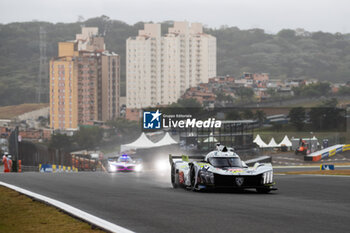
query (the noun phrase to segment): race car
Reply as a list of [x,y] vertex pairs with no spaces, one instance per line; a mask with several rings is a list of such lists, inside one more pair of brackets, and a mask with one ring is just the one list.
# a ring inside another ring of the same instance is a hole
[[295,154],[298,155],[300,153],[304,155],[310,154],[309,153],[309,144],[304,140],[300,139],[299,143],[299,147],[295,150]]
[[246,165],[234,151],[232,148],[228,148],[224,146],[218,145],[217,149],[207,154],[205,157],[201,156],[195,156],[191,157],[185,156],[175,156],[169,155],[169,158],[171,166],[171,181],[173,188],[184,187],[194,191],[199,190],[215,188],[226,188],[247,189],[254,188],[259,193],[268,193],[273,190],[277,190],[273,178],[273,169],[271,163],[256,163],[251,169]]
[[142,171],[142,163],[138,160],[134,160],[129,156],[124,154],[118,157],[113,157],[108,159],[108,172],[134,172],[132,171],[138,172]]

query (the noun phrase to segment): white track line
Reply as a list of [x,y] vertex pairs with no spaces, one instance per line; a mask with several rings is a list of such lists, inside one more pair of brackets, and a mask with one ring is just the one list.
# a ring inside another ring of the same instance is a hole
[[97,217],[64,203],[48,197],[29,191],[13,185],[5,183],[0,181],[0,185],[7,187],[16,191],[23,194],[39,200],[49,204],[58,208],[76,217],[110,232],[125,233],[132,233],[132,231]]

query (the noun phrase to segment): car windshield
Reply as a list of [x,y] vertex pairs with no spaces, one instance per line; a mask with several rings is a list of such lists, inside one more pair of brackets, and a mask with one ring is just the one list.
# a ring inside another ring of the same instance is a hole
[[132,162],[132,159],[129,157],[119,157],[118,160],[118,162]]
[[209,158],[209,162],[212,166],[217,167],[242,167],[242,164],[240,158],[234,157],[236,158],[228,157],[211,157],[213,158]]

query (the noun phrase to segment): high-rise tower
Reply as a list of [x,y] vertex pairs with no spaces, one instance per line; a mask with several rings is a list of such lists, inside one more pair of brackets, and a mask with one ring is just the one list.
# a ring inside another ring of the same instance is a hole
[[127,39],[126,60],[127,67],[126,74],[127,89],[126,96],[126,102],[127,108],[136,109],[153,106],[170,104],[177,101],[187,88],[195,86],[201,83],[208,82],[208,79],[216,76],[216,38],[203,32],[202,24],[194,23],[190,25],[186,22],[175,22],[166,35],[161,36],[161,24],[145,24],[144,30],[140,30],[137,37],[131,37]]
[[97,28],[82,28],[82,33],[76,35],[76,41],[59,42],[58,57],[50,60],[50,102],[51,128],[58,129],[76,128],[80,125],[91,124],[96,121],[106,121],[114,119],[119,116],[119,82],[120,76],[119,55],[106,51],[105,48],[104,38],[99,36]]

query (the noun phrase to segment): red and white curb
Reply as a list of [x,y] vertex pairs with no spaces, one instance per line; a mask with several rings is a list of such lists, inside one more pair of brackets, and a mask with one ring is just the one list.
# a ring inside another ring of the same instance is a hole
[[134,232],[127,229],[107,221],[92,215],[88,213],[69,205],[51,198],[32,192],[10,184],[5,183],[0,181],[0,185],[11,189],[28,196],[46,203],[50,205],[54,206],[70,214],[91,224],[100,227],[100,228],[110,232],[123,233],[130,233]]

